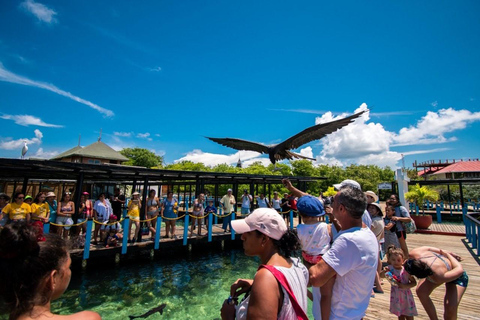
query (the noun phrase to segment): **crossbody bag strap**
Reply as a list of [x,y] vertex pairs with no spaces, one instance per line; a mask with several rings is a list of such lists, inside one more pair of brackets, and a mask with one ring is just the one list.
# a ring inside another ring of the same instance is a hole
[[270,265],[261,265],[258,269],[265,268],[271,272],[276,279],[282,286],[288,294],[294,310],[297,316],[297,320],[308,320],[308,317],[303,309],[299,304],[294,294],[293,293],[289,284],[283,273],[279,271],[274,267]]

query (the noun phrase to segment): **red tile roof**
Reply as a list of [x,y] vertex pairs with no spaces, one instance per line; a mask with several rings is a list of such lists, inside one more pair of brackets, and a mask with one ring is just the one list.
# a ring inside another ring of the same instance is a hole
[[466,172],[480,172],[480,161],[460,161],[462,162],[457,162],[450,165],[434,173],[435,174],[449,173]]

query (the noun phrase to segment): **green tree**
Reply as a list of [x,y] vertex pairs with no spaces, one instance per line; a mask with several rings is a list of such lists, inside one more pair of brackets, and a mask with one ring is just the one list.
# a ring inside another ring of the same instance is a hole
[[191,161],[181,161],[176,163],[167,165],[165,169],[169,170],[190,171],[210,172],[211,170],[212,169],[206,166],[202,163],[195,163]]
[[123,164],[125,165],[138,166],[150,168],[155,167],[161,167],[164,161],[163,157],[156,154],[146,149],[142,148],[126,148],[120,151],[120,153],[130,159]]
[[439,196],[438,193],[434,190],[429,189],[427,186],[422,186],[421,188],[419,184],[410,187],[410,191],[405,194],[405,199],[410,202],[414,202],[417,206],[421,207],[422,213],[423,215],[424,213],[424,201],[426,200],[433,201],[437,201]]

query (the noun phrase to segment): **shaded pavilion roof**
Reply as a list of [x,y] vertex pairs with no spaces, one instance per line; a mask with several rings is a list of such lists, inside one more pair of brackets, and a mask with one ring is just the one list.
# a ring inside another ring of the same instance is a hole
[[[0,158],[0,180],[16,180],[28,178],[30,180],[66,180],[73,181],[77,180],[82,176],[84,183],[106,183],[131,184],[134,180],[138,183],[147,179],[149,184],[160,184],[191,183],[200,180],[205,184],[230,184],[234,183],[239,184],[270,184],[279,184],[285,176],[277,175],[259,175],[207,172],[150,169],[142,167],[128,166],[113,164],[93,164],[77,163],[47,160],[27,160]],[[318,177],[309,177],[287,176],[293,182],[305,182],[322,180],[326,178]]]
[[51,160],[55,160],[64,158],[69,157],[76,156],[94,158],[114,160],[121,161],[128,161],[128,158],[127,158],[112,148],[101,141],[98,141],[85,147],[77,146],[62,153],[52,158]]

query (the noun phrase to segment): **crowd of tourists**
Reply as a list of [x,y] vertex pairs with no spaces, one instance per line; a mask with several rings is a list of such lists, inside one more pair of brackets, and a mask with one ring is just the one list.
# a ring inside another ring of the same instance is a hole
[[[281,199],[276,191],[270,202],[263,194],[251,196],[246,189],[241,198],[241,212],[245,219],[230,220],[228,213],[235,212],[236,200],[230,188],[219,203],[226,215],[223,224],[224,230],[232,229],[241,236],[245,255],[259,257],[260,265],[253,279],[239,279],[230,286],[230,297],[222,304],[221,319],[307,319],[308,298],[312,300],[313,319],[360,319],[364,317],[371,298],[384,292],[381,279],[385,278],[391,286],[390,312],[400,319],[411,319],[418,314],[411,288],[415,287],[418,298],[430,318],[437,319],[436,308],[430,296],[434,289],[445,283],[444,318],[456,319],[458,306],[468,284],[468,277],[460,264],[461,258],[456,254],[432,247],[421,247],[408,251],[406,226],[411,220],[407,210],[401,204],[397,195],[391,195],[386,202],[385,216],[376,194],[371,191],[363,192],[359,183],[350,179],[334,185],[338,192],[331,198],[314,197],[294,187],[287,178],[282,183],[289,191]],[[70,279],[70,261],[65,239],[85,234],[84,223],[74,227],[75,204],[69,191],[63,193],[58,203],[53,192],[37,194],[34,199],[29,199],[21,192],[15,192],[12,200],[5,194],[0,194],[0,222],[3,227],[0,232],[0,300],[12,319],[57,318],[50,310],[50,301],[59,297],[65,290]],[[102,193],[93,202],[86,191],[81,194],[77,224],[93,217],[96,221],[93,237],[94,244],[99,239],[107,246],[113,246],[126,235],[132,243],[137,238],[140,227],[140,210],[144,210],[148,221],[147,230],[154,237],[156,215],[166,216],[166,237],[174,237],[178,202],[171,191],[163,201],[157,197],[155,190],[150,190],[144,209],[138,192],[133,192],[127,207],[127,215],[130,219],[128,231],[122,232],[118,219],[127,199],[116,188],[114,195],[109,197]],[[205,213],[217,212],[213,202],[206,204],[205,195],[201,194],[193,201],[191,235],[196,227],[200,236]],[[302,222],[295,230],[288,228],[282,214],[293,208],[298,212]],[[69,316],[73,319],[100,319],[98,313],[85,311]],[[44,223],[51,223],[51,233],[44,236],[42,232]],[[254,198],[258,208],[250,212]],[[132,238],[131,231],[133,225],[136,229]],[[386,253],[386,267],[382,263]],[[323,218],[328,215],[328,224]]]
[[[444,319],[456,319],[459,304],[468,284],[468,277],[459,262],[461,258],[455,254],[433,247],[421,247],[408,251],[406,243],[407,234],[405,225],[411,221],[408,211],[400,204],[398,196],[392,195],[387,201],[385,219],[377,195],[371,191],[363,192],[356,181],[346,180],[336,185],[337,193],[332,199],[319,199],[293,187],[288,179],[283,179],[284,185],[298,199],[296,205],[303,222],[297,226],[296,232],[288,229],[284,220],[274,209],[264,208],[256,209],[244,219],[232,221],[231,226],[241,237],[246,255],[259,257],[260,265],[253,279],[239,279],[230,286],[230,297],[224,301],[221,310],[221,319],[307,319],[307,299],[311,299],[314,319],[362,319],[374,294],[384,292],[379,278],[385,278],[392,287],[390,299],[390,312],[400,319],[412,319],[418,314],[411,288],[416,287],[416,293],[430,319],[438,319],[436,308],[430,297],[432,290],[445,283]],[[327,215],[331,223],[327,224],[319,220],[322,215]],[[293,256],[300,248],[303,262]],[[387,265],[383,268],[384,251],[387,258]]]

